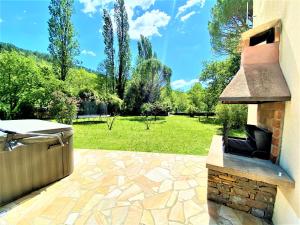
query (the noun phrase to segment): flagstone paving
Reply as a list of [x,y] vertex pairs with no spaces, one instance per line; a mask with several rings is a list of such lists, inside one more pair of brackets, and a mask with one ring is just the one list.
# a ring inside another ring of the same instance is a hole
[[133,152],[88,150],[76,150],[75,155],[75,169],[72,175],[42,189],[26,196],[0,208],[0,224],[31,224],[35,225],[54,224],[78,225],[82,224],[119,225],[176,225],[187,224],[191,225],[212,224],[218,224],[233,225],[238,224],[261,225],[266,223],[250,215],[206,200],[207,172],[205,165],[206,157],[196,156]]

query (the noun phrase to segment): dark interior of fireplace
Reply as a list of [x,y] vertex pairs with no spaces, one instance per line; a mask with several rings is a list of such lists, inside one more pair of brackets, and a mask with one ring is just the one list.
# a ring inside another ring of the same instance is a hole
[[243,138],[227,136],[227,134],[224,134],[224,142],[225,152],[237,155],[249,157],[253,157],[267,160],[270,159],[271,146],[272,138],[272,132],[271,132],[266,129],[258,127],[258,126],[247,124],[245,128],[246,132],[246,138]]

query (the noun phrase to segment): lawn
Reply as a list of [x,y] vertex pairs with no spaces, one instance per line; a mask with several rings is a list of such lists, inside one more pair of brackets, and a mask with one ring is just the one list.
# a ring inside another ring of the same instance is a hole
[[145,130],[146,127],[142,117],[117,117],[112,130],[108,130],[106,122],[96,121],[84,121],[82,120],[74,123],[73,127],[75,132],[74,139],[74,147],[84,149],[128,150],[135,151],[156,152],[185,154],[206,155],[209,149],[212,136],[217,133],[220,126],[215,124],[212,119],[210,120],[203,119],[199,122],[198,118],[192,118],[185,116],[169,116],[167,117],[159,117],[158,121],[153,121],[150,127],[150,130]]

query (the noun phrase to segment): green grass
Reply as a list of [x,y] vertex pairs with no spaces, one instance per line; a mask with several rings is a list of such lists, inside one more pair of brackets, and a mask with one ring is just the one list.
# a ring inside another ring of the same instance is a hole
[[213,119],[208,120],[203,119],[199,122],[198,118],[192,118],[184,116],[170,116],[168,117],[159,117],[158,121],[153,121],[150,127],[150,130],[145,130],[146,126],[142,117],[117,117],[112,130],[108,131],[106,122],[94,121],[83,121],[75,122],[73,126],[75,132],[74,139],[74,148],[95,149],[118,150],[140,151],[151,152],[174,153],[185,154],[206,155],[209,149],[211,140],[213,135],[218,133],[219,125],[215,124]]

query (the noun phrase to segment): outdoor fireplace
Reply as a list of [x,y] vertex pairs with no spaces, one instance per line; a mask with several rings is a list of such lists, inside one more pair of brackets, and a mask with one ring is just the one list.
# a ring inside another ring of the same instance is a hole
[[206,165],[208,169],[208,190],[207,195],[208,199],[252,214],[255,216],[270,220],[272,218],[274,205],[278,186],[286,188],[294,187],[294,182],[289,176],[278,164],[278,159],[281,148],[281,138],[284,119],[285,101],[291,100],[291,95],[280,66],[279,61],[279,46],[281,26],[280,20],[274,20],[243,33],[240,47],[242,51],[240,69],[232,80],[223,91],[220,97],[221,102],[225,104],[257,104],[257,124],[246,124],[246,138],[228,137],[228,129],[224,127],[224,136],[214,136],[211,146]]

